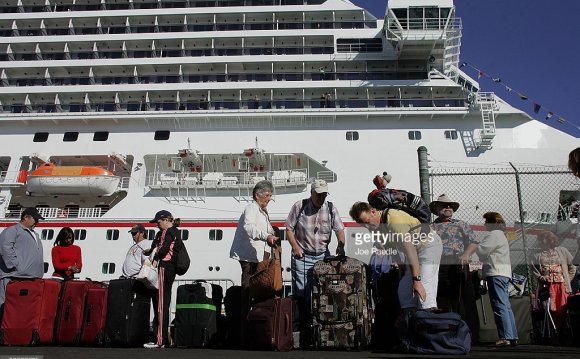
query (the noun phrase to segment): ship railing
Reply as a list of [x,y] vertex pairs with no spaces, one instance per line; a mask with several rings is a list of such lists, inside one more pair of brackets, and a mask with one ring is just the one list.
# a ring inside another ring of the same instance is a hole
[[129,177],[122,177],[120,180],[118,187],[118,189],[125,190],[129,188],[129,186],[131,178]]
[[19,171],[1,171],[0,174],[0,188],[5,187],[9,187],[22,186],[24,183],[25,179],[18,178],[21,172]]
[[[66,208],[56,207],[37,207],[39,214],[47,220],[56,219],[68,219],[72,218],[83,219],[100,218],[107,211],[102,208],[97,207],[91,208],[89,207],[85,208],[71,207],[73,208],[64,207]],[[18,208],[20,209],[9,210],[6,214],[6,218],[19,218],[24,210],[24,208]]]
[[155,189],[172,188],[197,188],[226,189],[230,188],[234,189],[252,187],[258,182],[262,180],[269,180],[277,187],[297,186],[307,184],[308,178],[308,170],[304,168],[286,170],[239,172],[195,172],[191,173],[185,172],[160,172],[148,173],[145,186]]
[[[467,107],[464,98],[434,98],[426,97],[413,99],[396,98],[360,99],[336,99],[325,101],[319,98],[303,99],[284,99],[252,101],[212,101],[201,103],[197,101],[191,102],[182,102],[178,103],[169,101],[146,103],[91,103],[90,108],[85,104],[62,104],[57,106],[53,104],[23,105],[5,105],[0,108],[0,112],[17,114],[22,113],[28,114],[33,113],[73,112],[78,113],[105,112],[159,111],[164,111],[176,113],[180,111],[244,111],[286,109],[303,109],[312,110],[341,108],[366,109],[418,107],[427,108]],[[320,94],[324,94],[323,89]]]
[[328,182],[335,182],[336,180],[336,174],[332,171],[320,171],[316,172],[316,178],[319,179],[324,180]]

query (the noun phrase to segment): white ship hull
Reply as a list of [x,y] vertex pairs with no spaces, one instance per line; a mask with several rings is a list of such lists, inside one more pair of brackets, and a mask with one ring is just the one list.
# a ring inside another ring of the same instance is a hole
[[[285,6],[205,7],[124,10],[121,22],[117,10],[99,11],[94,20],[81,21],[85,10],[0,14],[3,29],[13,29],[12,19],[49,17],[57,25],[64,22],[67,34],[56,34],[63,29],[43,28],[49,35],[21,35],[14,30],[0,39],[5,61],[0,62],[0,96],[2,132],[0,136],[0,231],[18,221],[22,208],[38,205],[45,219],[36,230],[42,234],[47,276],[52,274],[50,251],[59,228],[70,225],[76,232],[76,242],[84,252],[82,276],[104,281],[119,277],[127,249],[133,244],[128,231],[134,223],[146,223],[158,210],[165,209],[180,219],[193,266],[183,278],[227,279],[239,284],[240,265],[228,255],[239,216],[250,201],[254,182],[269,178],[277,188],[269,208],[270,218],[281,228],[293,203],[309,196],[309,180],[322,177],[330,182],[330,197],[347,226],[353,225],[347,214],[353,202],[367,199],[375,175],[387,170],[393,177],[390,186],[421,194],[417,149],[426,146],[430,168],[509,166],[510,162],[522,167],[565,165],[569,151],[580,144],[578,139],[536,121],[493,95],[480,93],[476,82],[457,69],[458,50],[452,40],[459,36],[450,0],[431,0],[440,10],[435,27],[424,18],[420,32],[411,21],[403,31],[344,1],[330,0],[316,4],[292,6],[296,19]],[[115,173],[117,179],[76,179],[66,183],[30,178],[27,185],[17,181],[20,170],[32,171],[41,161],[73,166],[101,166]],[[486,209],[514,213],[500,191],[487,199],[497,205]],[[290,249],[283,241],[284,280],[290,280]],[[264,152],[264,158],[249,158],[243,151],[256,143]],[[41,71],[42,84],[23,86],[32,71]],[[237,23],[229,18],[244,22],[244,31],[223,28]],[[181,157],[184,148],[199,151],[199,155]],[[199,28],[195,20],[202,17],[211,29]],[[452,199],[475,189],[457,188]],[[152,31],[143,31],[139,21],[150,21]],[[77,22],[77,36],[68,26]],[[58,52],[51,52],[52,41],[58,44]],[[319,99],[329,93],[330,101]]]

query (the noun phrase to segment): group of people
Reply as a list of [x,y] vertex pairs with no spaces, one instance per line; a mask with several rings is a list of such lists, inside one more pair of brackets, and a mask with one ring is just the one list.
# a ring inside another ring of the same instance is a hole
[[[493,311],[499,339],[494,345],[501,347],[517,345],[518,333],[509,298],[509,286],[512,279],[512,269],[505,220],[499,212],[486,212],[483,216],[485,235],[479,239],[467,222],[453,218],[460,205],[444,194],[428,205],[435,219],[431,224],[424,224],[407,212],[400,209],[380,210],[365,202],[355,202],[348,213],[354,221],[365,226],[370,230],[399,234],[423,235],[429,240],[417,241],[403,240],[390,242],[391,246],[399,249],[404,254],[392,259],[392,265],[386,270],[395,269],[402,274],[392,279],[397,281],[398,304],[403,311],[418,309],[439,309],[458,312],[470,327],[474,341],[478,341],[479,325],[476,303],[480,283],[477,271],[470,271],[469,264],[471,256],[476,253],[482,265],[481,273],[485,281]],[[344,225],[335,206],[327,200],[328,186],[324,180],[316,180],[311,184],[310,197],[294,203],[285,221],[286,237],[292,249],[291,264],[293,295],[298,302],[301,332],[308,332],[310,317],[310,304],[312,292],[313,267],[316,262],[331,255],[328,248],[333,230],[338,240],[337,254],[344,254],[345,240]],[[270,222],[267,207],[275,189],[270,181],[261,181],[254,186],[253,202],[246,207],[239,220],[229,256],[240,262],[242,273],[242,319],[250,309],[249,281],[264,253],[279,240]],[[543,249],[534,258],[535,273],[538,280],[553,299],[549,308],[557,312],[557,322],[562,323],[566,296],[571,293],[570,281],[575,272],[571,255],[564,247],[558,247],[553,232],[539,235],[539,241],[544,244]],[[580,178],[580,148],[570,152],[569,169]],[[242,323],[242,333],[244,333],[246,323]]]
[[[147,232],[144,225],[138,224],[132,227],[130,231],[135,243],[128,251],[123,266],[123,278],[135,278],[140,271],[145,260],[149,258],[157,266],[159,282],[157,290],[151,290],[150,294],[154,308],[154,317],[153,326],[155,339],[143,346],[147,348],[161,348],[169,343],[168,335],[172,286],[175,278],[175,267],[174,248],[180,237],[177,227],[180,223],[180,219],[174,219],[170,212],[163,210],[156,213],[155,218],[149,222],[157,224],[159,231],[150,246],[143,240],[147,238]],[[30,207],[23,210],[21,214],[20,222],[7,228],[0,233],[0,319],[4,309],[7,285],[14,278],[42,278],[44,274],[43,247],[38,233],[34,230],[39,221],[44,219],[35,207]],[[75,274],[81,273],[82,267],[82,257],[80,247],[74,245],[74,231],[69,227],[63,227],[57,235],[52,251],[52,261],[54,269],[51,279],[64,281],[74,279]]]

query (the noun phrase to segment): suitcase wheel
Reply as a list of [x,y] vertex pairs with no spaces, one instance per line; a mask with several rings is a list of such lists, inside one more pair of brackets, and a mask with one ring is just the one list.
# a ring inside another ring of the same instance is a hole
[[31,340],[31,346],[38,346],[40,343],[40,338],[39,334],[37,330],[33,330],[33,332]]
[[320,330],[320,326],[315,326],[312,331],[313,341],[312,339],[313,349],[315,350],[319,350],[321,346],[321,339]]

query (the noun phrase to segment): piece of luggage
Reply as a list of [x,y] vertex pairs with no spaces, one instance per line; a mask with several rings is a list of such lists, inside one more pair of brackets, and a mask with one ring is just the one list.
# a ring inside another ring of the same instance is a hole
[[406,353],[425,354],[446,354],[450,355],[461,354],[468,354],[471,350],[471,334],[468,326],[461,318],[459,314],[452,312],[440,312],[421,310],[417,310],[408,313],[402,322],[399,329],[402,351]]
[[231,286],[226,291],[224,300],[225,316],[225,344],[228,349],[236,349],[240,347],[241,343],[241,338],[240,334],[242,325],[241,318],[241,296],[242,290],[241,286]]
[[207,283],[195,283],[191,284],[180,285],[177,290],[175,321],[174,325],[175,329],[175,342],[177,347],[207,347],[217,332],[216,315],[216,307],[212,298],[209,298],[205,286],[212,286]]
[[[518,344],[531,344],[533,335],[532,312],[531,300],[529,296],[524,296],[518,297],[510,297],[510,302],[516,323],[516,327],[518,332]],[[493,312],[488,294],[484,294],[477,301],[477,307],[480,324],[479,342],[484,343],[494,343],[499,339],[496,326]]]
[[6,297],[0,333],[0,343],[4,345],[50,345],[53,341],[53,335],[61,283],[54,280],[32,279],[13,279],[8,284],[6,290]]
[[87,345],[95,345],[100,346],[104,345],[105,333],[105,328],[107,311],[108,287],[96,282],[88,289],[85,307],[85,311],[82,330],[81,333],[81,343]]
[[81,280],[70,280],[64,282],[58,310],[55,334],[55,340],[57,344],[68,345],[78,345],[80,342],[81,333],[84,319],[86,299],[88,291],[92,286],[92,282]]
[[312,342],[315,349],[322,348],[352,348],[359,349],[367,346],[370,340],[371,330],[370,332],[369,309],[371,304],[367,282],[367,269],[364,263],[356,259],[342,256],[343,257],[332,257],[316,262],[313,271],[312,314],[313,319],[312,332]]
[[574,338],[580,338],[580,295],[578,292],[577,294],[568,296],[567,307],[567,320],[569,324],[570,333],[570,337],[574,339],[570,343],[575,346],[580,346],[580,341]]
[[248,317],[248,332],[246,337],[250,348],[256,350],[269,350],[288,351],[292,349],[292,300],[289,298],[274,298],[254,304],[250,310]]
[[422,223],[430,223],[431,215],[429,208],[425,202],[421,197],[407,191],[388,188],[384,188],[382,189],[376,189],[369,193],[368,197],[368,201],[371,206],[380,210],[388,208],[396,209],[404,211],[416,218]]
[[153,291],[149,291],[144,284],[134,279],[119,279],[109,281],[107,314],[105,336],[106,343],[113,346],[132,347],[138,347],[148,342],[150,321],[150,298]]

